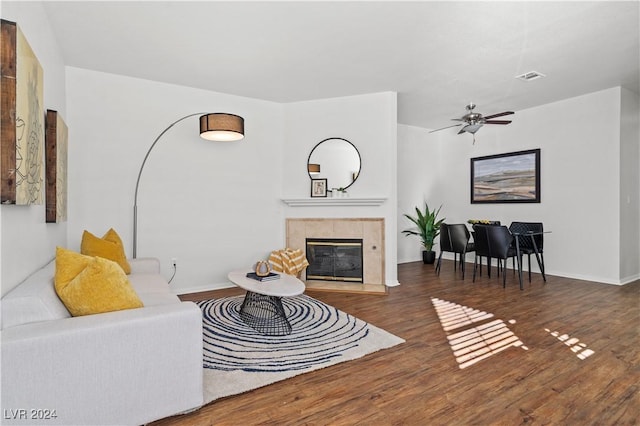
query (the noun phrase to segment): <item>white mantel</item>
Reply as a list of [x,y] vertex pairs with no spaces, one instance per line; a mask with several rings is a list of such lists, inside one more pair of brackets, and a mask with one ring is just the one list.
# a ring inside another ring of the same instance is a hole
[[282,199],[283,202],[292,207],[338,206],[381,206],[388,198],[379,198],[339,197],[328,197],[326,198],[292,198]]

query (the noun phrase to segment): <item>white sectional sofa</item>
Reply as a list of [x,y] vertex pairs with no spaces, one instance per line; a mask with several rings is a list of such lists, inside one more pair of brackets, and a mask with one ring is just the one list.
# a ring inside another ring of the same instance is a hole
[[202,332],[202,315],[198,306],[190,302],[182,302],[170,292],[156,259],[147,258],[130,260],[132,272],[128,277],[143,303],[142,308],[72,318],[54,291],[55,260],[33,274],[2,298],[1,377],[2,424],[33,425],[139,425],[200,407],[203,403]]

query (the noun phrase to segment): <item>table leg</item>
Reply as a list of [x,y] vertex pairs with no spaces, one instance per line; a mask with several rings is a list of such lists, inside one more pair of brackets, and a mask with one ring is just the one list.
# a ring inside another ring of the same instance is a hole
[[247,291],[245,298],[240,308],[239,313],[242,320],[261,334],[273,336],[281,336],[291,334],[292,328],[287,318],[282,304],[281,297],[269,296]]
[[535,239],[532,235],[531,237],[532,241],[536,258],[540,270],[543,278],[543,281],[546,282],[546,277],[544,269],[541,260],[540,256]]
[[515,237],[516,243],[516,252],[518,267],[518,273],[520,289],[523,290],[522,277],[522,267],[521,263],[522,263],[519,241],[519,237],[516,233]]

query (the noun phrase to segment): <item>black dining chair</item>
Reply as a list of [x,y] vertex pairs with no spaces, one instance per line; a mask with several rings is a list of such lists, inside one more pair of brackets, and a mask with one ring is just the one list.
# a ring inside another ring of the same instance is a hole
[[[481,223],[477,221],[471,221],[471,220],[467,223],[471,223],[472,227],[476,225],[491,226],[499,226],[501,225],[501,221],[493,220],[483,220]],[[480,256],[478,257],[480,257],[479,268],[480,275],[482,275],[482,257],[484,257],[484,255]],[[490,259],[487,258],[488,269],[489,277],[490,275]],[[472,231],[471,233],[475,243],[475,231]]]
[[[497,267],[499,276],[501,271],[503,275],[503,287],[506,287],[506,267],[508,258],[513,258],[514,264],[515,265],[516,252],[515,248],[512,244],[514,238],[511,234],[506,226],[486,225],[474,224],[475,251],[476,255],[474,262],[474,281],[478,264],[477,260],[480,256],[480,263],[483,257],[488,257],[488,276],[491,277],[491,260],[495,257],[498,261]],[[520,282],[520,287],[522,290],[522,285]],[[519,261],[517,266],[520,267]]]
[[[525,254],[528,256],[528,270],[529,282],[531,282],[531,255],[535,253],[536,248],[540,257],[540,268],[543,275],[545,271],[543,252],[544,244],[544,230],[543,223],[539,222],[512,222],[509,227],[512,234],[516,233],[519,234],[519,238],[518,238],[521,256]],[[536,235],[531,235],[527,236],[526,234],[531,232],[536,233]]]
[[465,224],[448,224],[442,223],[440,227],[440,255],[439,255],[436,267],[436,272],[439,276],[441,265],[441,260],[444,252],[450,252],[454,253],[454,271],[457,270],[458,254],[460,255],[460,263],[463,280],[465,276],[465,263],[466,253],[475,251],[474,243],[470,243],[470,234]]
[[[498,259],[498,276],[502,269],[503,281],[503,287],[506,287],[506,272],[507,260],[512,257],[515,265],[516,251],[514,244],[513,246],[514,237],[506,226],[490,226],[486,228],[489,247],[489,251],[490,257]],[[518,268],[521,264],[518,260]],[[522,290],[522,284],[520,281],[520,287]],[[520,278],[520,270],[518,270],[519,276]]]
[[[473,281],[475,283],[476,273],[479,265],[481,268],[482,260],[483,256],[487,258],[487,266],[488,276],[491,277],[491,257],[489,249],[489,245],[487,229],[490,225],[473,224],[474,243],[475,253],[474,260]],[[480,260],[480,265],[478,263],[478,257]]]

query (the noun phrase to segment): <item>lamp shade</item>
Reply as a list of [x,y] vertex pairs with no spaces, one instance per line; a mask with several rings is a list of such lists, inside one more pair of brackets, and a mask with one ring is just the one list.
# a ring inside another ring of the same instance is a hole
[[244,119],[237,115],[225,113],[211,113],[200,116],[200,136],[205,139],[215,141],[236,141],[244,138]]
[[309,163],[308,166],[308,170],[309,174],[319,174],[320,172],[320,164]]

